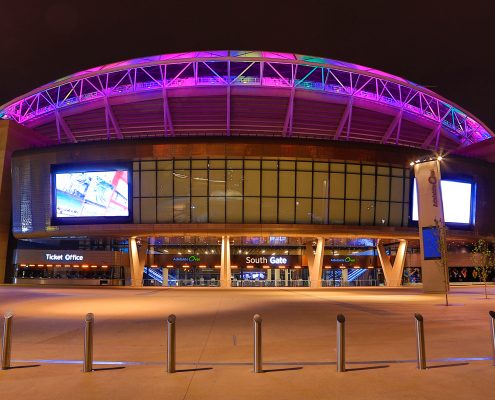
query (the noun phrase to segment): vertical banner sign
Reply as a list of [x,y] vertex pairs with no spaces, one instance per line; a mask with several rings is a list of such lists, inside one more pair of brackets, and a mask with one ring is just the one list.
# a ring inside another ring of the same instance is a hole
[[444,222],[443,207],[440,182],[441,178],[439,161],[435,160],[415,164],[414,169],[416,180],[418,199],[418,221],[420,242],[422,275],[423,287],[424,292],[433,293],[445,293],[446,288],[445,275],[441,262],[441,258],[439,246],[439,237],[440,233],[435,227],[435,220],[439,221],[442,226]]

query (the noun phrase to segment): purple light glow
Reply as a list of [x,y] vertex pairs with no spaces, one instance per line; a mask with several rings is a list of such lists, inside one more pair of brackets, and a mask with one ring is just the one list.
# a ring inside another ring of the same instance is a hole
[[50,83],[0,107],[0,116],[23,124],[40,117],[74,105],[126,94],[185,87],[218,86],[247,86],[281,88],[316,91],[329,94],[362,99],[379,107],[392,107],[419,120],[424,119],[447,130],[461,146],[487,139],[494,135],[484,124],[466,111],[431,91],[397,76],[359,65],[330,59],[285,53],[257,51],[204,51],[159,55],[123,61],[88,69]]

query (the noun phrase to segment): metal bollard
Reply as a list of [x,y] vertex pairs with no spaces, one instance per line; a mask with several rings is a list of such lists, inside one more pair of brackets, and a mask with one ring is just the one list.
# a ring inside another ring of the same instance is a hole
[[489,311],[489,314],[491,318],[491,330],[492,338],[493,356],[493,365],[495,365],[495,311]]
[[254,338],[254,373],[263,373],[262,358],[262,318],[259,314],[255,314],[253,318]]
[[11,359],[11,351],[12,331],[13,315],[10,311],[4,315],[4,327],[2,345],[2,350],[1,369],[4,370],[8,369],[12,366],[10,365]]
[[94,314],[92,313],[87,313],[85,319],[85,326],[84,349],[84,353],[83,372],[92,372],[93,368],[93,336]]
[[346,372],[345,363],[345,316],[342,314],[338,314],[337,317],[337,372]]
[[416,327],[417,354],[417,368],[421,370],[426,369],[426,355],[425,346],[424,327],[424,323],[423,316],[417,313],[413,316],[415,317]]
[[176,373],[176,330],[175,326],[176,320],[176,316],[172,313],[167,319],[167,373]]

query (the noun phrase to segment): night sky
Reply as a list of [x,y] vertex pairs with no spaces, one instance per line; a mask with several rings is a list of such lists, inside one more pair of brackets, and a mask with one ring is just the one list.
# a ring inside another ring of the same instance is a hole
[[490,1],[445,1],[441,0],[419,1],[356,1],[342,0],[283,2],[266,0],[262,2],[233,0],[225,2],[187,0],[121,1],[115,2],[84,0],[73,2],[66,1],[0,0],[0,105],[41,85],[83,69],[120,60],[164,53],[200,50],[231,49],[280,51],[334,58],[383,70],[423,85],[457,103],[478,117],[495,131],[495,4]]

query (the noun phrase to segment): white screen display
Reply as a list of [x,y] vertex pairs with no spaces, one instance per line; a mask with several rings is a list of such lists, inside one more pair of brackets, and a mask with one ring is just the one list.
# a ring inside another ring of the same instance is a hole
[[107,171],[56,173],[55,177],[56,195],[55,193],[56,209],[56,217],[60,218],[75,217],[88,217],[129,216],[128,197],[129,199],[128,170],[107,170]]
[[[471,224],[472,204],[472,183],[445,180],[441,180],[441,189],[445,222],[449,223]],[[417,190],[416,179],[414,179],[413,194],[413,199],[412,220],[418,221],[418,211]]]

